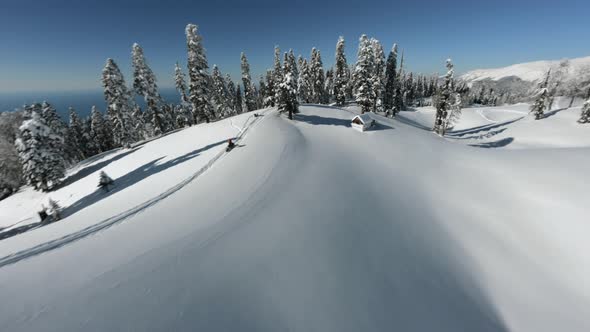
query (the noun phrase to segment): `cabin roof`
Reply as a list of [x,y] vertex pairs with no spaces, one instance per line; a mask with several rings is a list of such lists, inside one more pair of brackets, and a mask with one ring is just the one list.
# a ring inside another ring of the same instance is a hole
[[356,119],[360,120],[363,124],[365,124],[369,123],[375,120],[367,113],[363,113],[365,114],[357,115],[352,119],[353,123],[355,120]]

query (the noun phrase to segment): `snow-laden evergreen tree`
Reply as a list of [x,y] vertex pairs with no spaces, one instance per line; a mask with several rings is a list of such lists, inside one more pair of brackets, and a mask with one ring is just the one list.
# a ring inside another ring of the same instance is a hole
[[231,116],[236,114],[235,104],[236,104],[235,98],[236,100],[236,86],[229,74],[226,74],[225,80],[227,88],[227,96],[229,107],[231,112]]
[[280,94],[278,86],[283,80],[283,74],[281,60],[280,48],[277,46],[275,46],[274,51],[274,57],[273,78],[273,82],[274,92],[273,90],[274,98],[274,104],[276,105],[278,102],[279,94]]
[[404,56],[402,51],[402,53],[399,70],[398,71],[396,81],[393,98],[393,110],[392,115],[394,116],[400,112],[405,109],[405,101],[404,97],[405,93],[404,89],[403,78],[404,77],[403,70]]
[[544,116],[544,112],[547,106],[549,99],[549,93],[548,88],[550,76],[550,69],[546,75],[545,79],[540,83],[535,99],[534,103],[530,106],[530,112],[535,116],[535,120],[541,120]]
[[102,73],[102,82],[104,89],[104,94],[107,107],[107,116],[111,126],[113,135],[113,141],[115,146],[129,146],[133,141],[133,130],[134,124],[131,117],[132,111],[131,97],[119,68],[113,60],[108,58]]
[[185,75],[182,70],[178,63],[179,62],[176,62],[175,67],[175,72],[174,76],[175,86],[176,90],[179,92],[181,99],[181,103],[184,104],[188,104],[188,98],[186,93],[187,89],[186,80]]
[[135,125],[133,129],[134,133],[134,137],[138,140],[144,140],[152,136],[152,127],[147,125],[145,121],[145,115],[140,106],[135,104],[132,116],[134,119]]
[[[7,197],[18,189],[24,182],[22,175],[22,166],[20,162],[19,156],[15,146],[15,141],[18,135],[20,126],[22,125],[24,116],[22,109],[14,112],[0,112],[0,196],[0,200]],[[37,104],[38,108],[41,105]]]
[[452,102],[449,116],[445,124],[445,131],[454,127],[459,121],[462,114],[461,107],[462,109],[462,102],[461,93],[455,88],[452,97]]
[[[156,78],[153,72],[146,62],[143,50],[136,42],[132,47],[132,54],[133,76],[134,78],[133,87],[136,94],[143,97],[149,110],[153,111],[160,106],[161,99],[156,82]],[[141,139],[141,133],[135,132],[134,136],[138,139]],[[137,118],[133,117],[136,121],[137,121]]]
[[196,25],[192,24],[188,24],[186,30],[188,57],[189,95],[189,100],[191,104],[194,117],[194,124],[201,120],[208,122],[216,117],[209,102],[210,94],[210,78],[207,71],[209,68],[204,48],[202,44],[202,38],[198,33],[198,29]]
[[355,97],[357,104],[361,106],[362,113],[368,112],[372,112],[376,94],[373,81],[374,77],[374,53],[369,38],[365,35],[361,35],[359,42],[359,47],[357,55],[357,61],[354,74],[357,86],[355,88],[356,93]]
[[288,113],[288,119],[293,119],[293,114],[298,112],[297,89],[297,83],[294,76],[290,61],[284,61],[283,75],[283,81],[279,85],[279,98],[277,104],[279,111]]
[[275,88],[274,75],[272,70],[268,69],[266,72],[266,92],[263,104],[264,107],[274,107],[275,105],[275,93],[276,89]]
[[170,103],[166,103],[162,105],[161,109],[163,114],[164,120],[164,129],[166,133],[174,130],[177,129],[176,124],[176,115],[174,111],[174,104]]
[[186,108],[181,105],[177,105],[174,107],[175,117],[175,124],[176,128],[183,128],[189,126],[190,126],[190,112],[188,112]]
[[385,112],[392,115],[394,114],[394,96],[396,91],[397,79],[397,44],[394,44],[388,56],[386,64],[385,83],[383,98],[383,101]]
[[71,107],[69,109],[69,124],[65,138],[66,138],[65,154],[69,156],[73,160],[79,161],[84,159],[88,157],[87,153],[88,149],[87,144],[88,143],[85,139],[83,133],[83,125],[76,111]]
[[296,58],[292,49],[290,49],[288,53],[287,60],[288,63],[289,61],[289,66],[291,69],[291,70],[293,77],[295,80],[297,82],[299,74],[298,64]]
[[312,80],[310,75],[310,71],[307,59],[303,59],[299,69],[299,78],[297,83],[298,89],[298,98],[301,103],[310,103],[312,96]]
[[330,103],[332,100],[334,85],[334,78],[333,69],[331,68],[327,70],[326,71],[325,87],[324,89],[326,94],[325,101],[326,103]]
[[260,75],[259,80],[259,88],[257,96],[257,101],[256,99],[258,109],[264,108],[264,102],[268,93],[264,77],[263,75]]
[[384,110],[383,103],[383,92],[385,85],[384,71],[385,69],[385,55],[382,44],[376,39],[372,38],[370,40],[373,53],[374,57],[374,63],[373,82],[375,93],[375,99],[373,109],[373,111],[378,111],[382,112]]
[[580,119],[577,121],[580,123],[590,123],[590,98],[587,98],[582,107],[582,110]]
[[60,220],[61,218],[62,207],[58,204],[59,203],[51,198],[49,198],[48,201],[48,207],[45,212],[46,212],[46,214],[52,217],[52,222],[54,222]]
[[97,143],[94,139],[92,135],[92,129],[91,117],[87,116],[82,120],[83,134],[82,132],[84,142],[86,142],[86,154],[88,157],[93,156],[99,153],[100,149]]
[[151,135],[152,136],[156,137],[161,135],[165,133],[166,131],[166,122],[165,115],[162,109],[158,107],[154,109],[149,113],[150,117],[150,123],[152,132]]
[[453,106],[454,86],[454,73],[453,64],[449,58],[446,63],[447,70],[447,74],[445,76],[444,81],[439,91],[436,102],[436,112],[435,123],[433,129],[435,132],[442,136],[444,136],[448,122],[448,118],[449,112]]
[[234,106],[236,115],[237,114],[241,114],[243,111],[243,101],[242,96],[241,87],[238,83],[237,87],[235,101],[235,106]]
[[51,129],[46,120],[39,112],[38,109],[33,109],[27,116],[20,127],[18,135],[15,144],[22,166],[23,176],[27,183],[34,187],[37,190],[48,191],[53,189],[58,185],[65,174],[64,145],[64,137]]
[[107,172],[101,171],[99,175],[99,180],[98,187],[108,192],[110,191],[110,188],[109,187],[114,184],[114,180],[105,173]]
[[223,117],[227,116],[229,107],[227,97],[227,89],[225,81],[218,67],[214,64],[211,77],[212,81],[211,99],[211,103],[215,110],[215,112],[218,116]]
[[102,113],[93,105],[91,113],[91,130],[90,134],[93,139],[96,143],[99,152],[104,152],[109,150],[113,147],[112,140],[112,135],[109,129],[110,127],[106,124]]
[[322,63],[320,51],[313,47],[311,54],[311,58],[308,69],[311,80],[311,102],[316,103],[327,103],[326,99],[325,84],[325,76]]
[[242,51],[241,56],[241,65],[242,81],[244,88],[244,99],[246,107],[246,112],[252,111],[256,109],[256,98],[250,74],[250,68],[245,54]]
[[345,54],[345,43],[344,38],[340,36],[337,43],[336,47],[336,51],[334,72],[333,95],[335,101],[337,105],[344,105],[346,98],[346,88],[348,81],[348,66]]

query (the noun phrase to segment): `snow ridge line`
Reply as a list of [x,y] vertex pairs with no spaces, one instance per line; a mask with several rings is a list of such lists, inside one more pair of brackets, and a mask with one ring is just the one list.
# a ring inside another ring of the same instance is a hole
[[[81,230],[47,242],[38,245],[0,258],[0,268],[43,253],[56,249],[100,231],[135,215],[154,205],[183,188],[213,166],[214,163],[228,153],[223,149],[206,164],[189,177],[155,197],[133,207],[114,216],[108,218]],[[259,122],[262,117],[254,117],[254,121],[249,122],[254,116],[250,116],[246,121],[243,129],[235,138],[236,142],[240,141],[244,139],[249,129]]]

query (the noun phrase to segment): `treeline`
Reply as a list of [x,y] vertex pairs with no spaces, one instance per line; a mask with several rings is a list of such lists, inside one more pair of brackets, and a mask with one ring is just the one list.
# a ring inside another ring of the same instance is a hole
[[[104,114],[94,106],[89,117],[83,118],[73,109],[69,109],[69,121],[63,121],[49,102],[24,106],[20,112],[14,112],[12,117],[2,117],[11,125],[0,145],[0,169],[5,175],[0,184],[4,194],[9,193],[26,183],[38,190],[48,191],[58,187],[67,167],[94,155],[120,147],[128,147],[135,143],[198,123],[214,121],[238,114],[266,107],[275,107],[292,117],[301,103],[331,104],[343,105],[354,100],[366,111],[383,112],[392,116],[410,105],[427,105],[426,99],[435,94],[437,89],[437,78],[405,73],[403,69],[403,53],[398,65],[397,45],[393,46],[387,58],[379,41],[364,35],[359,40],[357,64],[349,65],[346,58],[344,38],[339,37],[336,47],[336,61],[334,67],[325,69],[320,51],[313,47],[309,59],[302,56],[295,57],[293,50],[283,53],[276,45],[273,66],[261,75],[257,84],[253,82],[247,57],[241,53],[241,82],[234,82],[216,66],[210,69],[201,36],[196,25],[188,24],[185,31],[187,46],[187,73],[176,63],[174,70],[174,83],[180,97],[180,104],[165,103],[159,92],[156,77],[149,65],[141,45],[132,45],[131,59],[133,70],[132,84],[128,85],[116,62],[108,58],[102,73],[102,83],[106,105]],[[135,103],[136,95],[146,100],[144,109]]]
[[[497,95],[493,89],[472,90],[464,83],[455,81],[451,61],[447,63],[447,74],[443,77],[420,75],[405,71],[403,51],[398,61],[398,47],[395,43],[387,54],[378,39],[362,35],[359,40],[356,63],[349,64],[345,55],[345,41],[341,36],[336,43],[334,67],[325,69],[320,51],[313,47],[309,58],[295,55],[292,50],[282,53],[277,45],[274,49],[274,64],[254,83],[247,57],[241,53],[241,82],[235,82],[215,65],[210,69],[201,36],[196,25],[188,24],[186,28],[187,62],[186,74],[177,62],[174,68],[174,83],[180,97],[180,103],[167,103],[160,95],[156,78],[139,44],[133,44],[131,55],[133,71],[132,82],[129,86],[114,59],[107,59],[102,74],[106,111],[102,112],[94,106],[89,117],[82,118],[71,108],[68,122],[63,121],[49,103],[25,105],[21,111],[3,115],[0,119],[0,172],[4,175],[0,181],[0,197],[7,195],[26,182],[38,190],[48,191],[58,187],[67,167],[94,155],[119,147],[128,147],[138,142],[199,123],[214,121],[245,112],[267,107],[276,107],[292,119],[301,103],[332,104],[342,106],[349,102],[356,102],[363,112],[378,112],[392,117],[408,107],[433,105],[437,110],[433,130],[442,135],[458,121],[462,106],[469,104],[496,105],[509,100],[509,96]],[[549,89],[540,87],[539,98],[544,99],[532,105],[536,113],[550,104]],[[590,104],[586,103],[581,122],[590,122]],[[134,102],[137,95],[146,101],[143,109]]]

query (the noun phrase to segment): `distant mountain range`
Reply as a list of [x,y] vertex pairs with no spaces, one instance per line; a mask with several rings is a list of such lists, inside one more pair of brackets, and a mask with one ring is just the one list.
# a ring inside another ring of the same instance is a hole
[[501,68],[489,69],[479,69],[468,72],[460,76],[460,79],[468,83],[472,88],[477,89],[482,87],[493,88],[497,91],[511,93],[517,95],[525,95],[530,93],[540,81],[544,79],[548,71],[551,70],[550,83],[550,87],[556,89],[558,94],[567,95],[585,95],[590,85],[590,56],[580,58],[549,61],[539,61],[517,64]]

